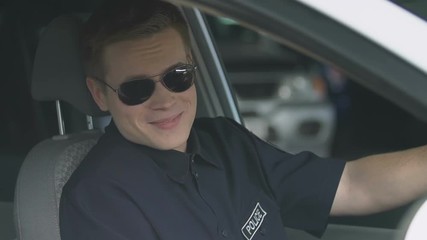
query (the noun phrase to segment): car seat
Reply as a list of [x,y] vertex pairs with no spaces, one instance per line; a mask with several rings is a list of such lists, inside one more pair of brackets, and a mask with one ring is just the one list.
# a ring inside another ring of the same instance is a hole
[[17,238],[21,240],[60,240],[59,223],[59,205],[62,188],[72,173],[102,133],[98,130],[89,130],[71,134],[64,133],[62,116],[60,110],[60,101],[64,101],[70,104],[81,112],[89,116],[103,116],[107,113],[101,112],[92,99],[86,87],[84,73],[79,57],[78,36],[81,20],[75,16],[70,15],[59,17],[46,27],[40,38],[34,62],[31,91],[34,99],[44,101],[56,101],[61,134],[46,140],[36,145],[28,154],[20,170],[15,190],[14,213]]

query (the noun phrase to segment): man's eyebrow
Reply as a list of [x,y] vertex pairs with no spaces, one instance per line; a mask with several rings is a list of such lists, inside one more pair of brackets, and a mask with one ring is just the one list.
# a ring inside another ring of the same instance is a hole
[[124,81],[122,82],[125,82],[137,80],[150,78],[164,74],[172,70],[178,66],[187,63],[181,62],[180,62],[173,64],[166,68],[167,69],[157,74],[153,75],[141,74],[133,75],[126,77]]

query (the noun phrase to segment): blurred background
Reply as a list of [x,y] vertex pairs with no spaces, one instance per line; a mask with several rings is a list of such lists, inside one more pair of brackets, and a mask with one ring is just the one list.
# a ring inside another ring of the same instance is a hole
[[208,17],[209,25],[236,95],[240,110],[246,127],[263,139],[291,153],[295,153],[305,150],[311,151],[321,156],[338,158],[349,160],[370,154],[397,150],[419,145],[426,144],[427,125],[416,119],[389,101],[361,86],[336,68],[316,61],[251,30],[244,28],[234,21],[226,18]]

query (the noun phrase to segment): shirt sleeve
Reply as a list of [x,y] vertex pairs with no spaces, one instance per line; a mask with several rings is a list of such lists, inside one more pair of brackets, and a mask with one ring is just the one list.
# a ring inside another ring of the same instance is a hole
[[80,183],[73,186],[71,190],[64,192],[61,198],[60,207],[60,227],[61,239],[66,240],[131,240],[135,239],[154,240],[159,238],[151,225],[143,214],[123,190],[112,181],[93,181],[89,183]]
[[248,137],[252,139],[259,157],[260,165],[275,200],[279,206],[284,225],[288,227],[305,230],[317,236],[321,236],[326,228],[331,209],[342,173],[345,165],[345,161],[328,158],[321,158],[310,152],[303,152],[296,154],[291,154],[281,150],[274,146],[262,140],[241,126],[236,123],[242,131],[246,131]]

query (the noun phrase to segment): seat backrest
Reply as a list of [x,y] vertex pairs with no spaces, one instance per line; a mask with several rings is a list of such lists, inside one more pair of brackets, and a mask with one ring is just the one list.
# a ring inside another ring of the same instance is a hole
[[15,206],[15,222],[17,229],[17,235],[18,239],[27,240],[31,239],[60,240],[59,223],[59,204],[62,188],[81,161],[96,142],[101,133],[91,131],[89,132],[73,135],[67,135],[62,138],[56,138],[48,139],[36,145],[29,153],[21,167],[16,187]]
[[[18,240],[60,240],[59,223],[59,205],[62,188],[87,153],[97,141],[102,132],[93,130],[67,135],[55,136],[36,145],[27,156],[20,170],[16,186],[14,206],[15,222]],[[61,16],[53,21],[45,30],[40,38],[35,58],[32,79],[32,95],[37,100],[50,101],[61,100],[67,102],[85,114],[92,116],[101,116],[107,114],[100,111],[92,99],[86,87],[84,73],[79,59],[78,35],[81,22],[76,16]]]

